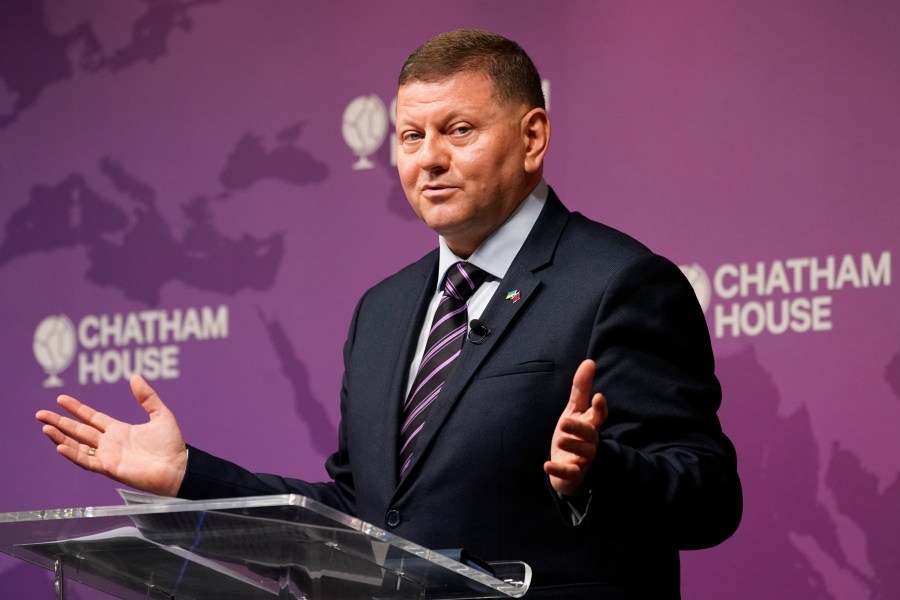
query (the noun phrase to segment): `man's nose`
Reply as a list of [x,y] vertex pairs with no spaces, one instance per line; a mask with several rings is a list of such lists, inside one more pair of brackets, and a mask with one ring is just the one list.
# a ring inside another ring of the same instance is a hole
[[442,171],[449,168],[450,154],[445,141],[441,135],[432,134],[425,136],[418,157],[418,164],[423,170],[430,171]]

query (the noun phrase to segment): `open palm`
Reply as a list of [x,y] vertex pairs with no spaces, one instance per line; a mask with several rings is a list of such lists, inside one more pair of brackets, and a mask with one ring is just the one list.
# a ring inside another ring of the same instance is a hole
[[95,410],[70,396],[62,395],[57,398],[58,404],[75,418],[66,417],[49,410],[39,410],[35,417],[44,424],[42,431],[56,446],[59,453],[67,459],[85,469],[102,474],[134,488],[162,495],[175,496],[182,480],[186,464],[185,442],[174,416],[155,392],[141,376],[135,375],[131,380],[132,392],[149,417],[148,422],[137,425],[125,423]]

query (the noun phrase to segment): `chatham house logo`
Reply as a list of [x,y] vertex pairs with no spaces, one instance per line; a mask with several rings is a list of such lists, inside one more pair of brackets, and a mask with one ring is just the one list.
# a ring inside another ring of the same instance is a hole
[[836,314],[835,310],[844,297],[859,290],[891,286],[892,282],[892,253],[886,251],[794,257],[721,264],[709,273],[696,263],[680,267],[693,288],[701,307],[711,322],[711,333],[716,338],[752,337],[765,333],[774,335],[832,331]]
[[180,352],[182,343],[226,339],[229,335],[229,310],[227,305],[147,310],[124,313],[91,314],[83,316],[76,324],[68,316],[60,314],[47,316],[40,321],[35,330],[33,340],[33,353],[36,361],[47,375],[42,384],[50,389],[65,385],[60,375],[74,365],[78,384],[113,384],[130,378],[132,374],[139,373],[149,380],[174,379],[181,375]]
[[353,165],[353,170],[360,170],[373,169],[375,165],[369,158],[384,142],[388,132],[388,114],[385,105],[377,95],[371,94],[358,97],[351,101],[346,108],[343,115],[342,130],[344,140],[358,158]]
[[33,350],[35,358],[47,375],[42,385],[49,388],[60,387],[65,383],[58,375],[69,367],[76,355],[76,330],[71,320],[66,315],[56,315],[47,317],[40,322],[34,333]]

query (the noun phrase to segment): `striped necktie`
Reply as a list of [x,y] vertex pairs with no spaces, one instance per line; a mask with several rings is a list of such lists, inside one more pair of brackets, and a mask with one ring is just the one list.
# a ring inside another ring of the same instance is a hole
[[427,339],[424,353],[412,386],[402,409],[402,418],[399,459],[401,480],[405,477],[415,452],[417,436],[424,426],[427,413],[438,396],[455,360],[461,351],[468,327],[467,310],[467,301],[486,277],[486,273],[468,262],[457,262],[448,269],[443,286],[443,294],[437,307]]

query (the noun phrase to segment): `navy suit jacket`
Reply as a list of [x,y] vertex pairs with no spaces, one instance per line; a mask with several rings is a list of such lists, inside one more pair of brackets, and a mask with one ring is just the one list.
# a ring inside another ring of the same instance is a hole
[[[301,493],[430,548],[465,548],[483,560],[522,560],[533,566],[534,578],[529,598],[679,598],[679,550],[715,546],[734,532],[741,517],[741,493],[734,450],[715,416],[721,399],[706,323],[690,286],[677,267],[626,235],[566,210],[552,191],[540,217],[481,318],[491,332],[479,345],[467,342],[426,423],[410,474],[398,483],[398,434],[400,410],[415,342],[436,284],[437,250],[370,289],[356,307],[345,348],[338,451],[326,461],[332,481],[318,484],[251,472],[192,448],[180,497],[205,498],[278,493]],[[588,356],[598,364],[594,388],[607,396],[609,415],[587,483],[593,497],[586,518],[574,527],[542,470],[556,422],[568,400],[575,368]],[[519,299],[505,299],[514,290]]]

